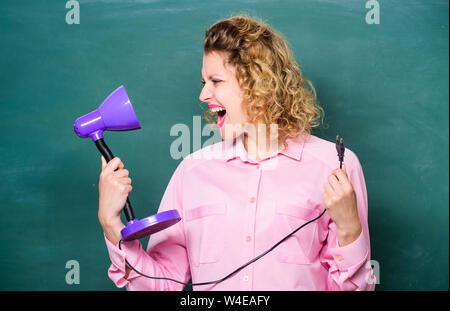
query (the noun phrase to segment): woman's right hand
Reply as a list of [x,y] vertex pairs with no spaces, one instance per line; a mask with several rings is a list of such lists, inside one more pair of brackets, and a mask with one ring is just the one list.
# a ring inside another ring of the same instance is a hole
[[101,157],[102,163],[102,170],[99,179],[99,205],[98,218],[104,230],[113,226],[122,225],[120,218],[120,214],[125,204],[127,197],[132,190],[131,181],[128,170],[124,169],[124,165],[118,157],[113,158],[108,164],[103,156]]

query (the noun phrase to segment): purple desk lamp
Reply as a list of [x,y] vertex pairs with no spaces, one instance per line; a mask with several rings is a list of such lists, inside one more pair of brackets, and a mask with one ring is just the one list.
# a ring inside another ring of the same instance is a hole
[[[120,131],[132,130],[141,128],[128,96],[123,86],[121,86],[110,94],[97,109],[77,119],[74,124],[74,130],[78,136],[84,138],[91,137],[100,152],[108,162],[114,158],[112,153],[104,141],[103,136],[103,131],[107,130]],[[126,227],[121,231],[123,241],[128,241],[142,238],[157,232],[177,223],[181,218],[177,210],[175,209],[159,213],[140,220],[135,217],[128,197],[123,211],[124,211],[127,221]]]

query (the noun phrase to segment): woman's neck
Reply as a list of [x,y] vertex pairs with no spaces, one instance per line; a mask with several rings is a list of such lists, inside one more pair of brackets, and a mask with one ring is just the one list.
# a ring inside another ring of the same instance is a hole
[[246,150],[250,158],[256,159],[258,161],[265,158],[270,155],[278,151],[279,146],[278,143],[278,137],[271,139],[265,133],[259,132],[259,136],[248,132],[244,132],[244,139],[243,143]]

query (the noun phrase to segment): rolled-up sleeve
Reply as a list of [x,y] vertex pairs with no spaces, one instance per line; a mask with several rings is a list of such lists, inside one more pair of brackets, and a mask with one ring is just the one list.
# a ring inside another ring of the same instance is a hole
[[337,229],[335,223],[330,220],[329,225],[329,232],[326,245],[321,254],[321,260],[324,265],[328,267],[328,290],[374,290],[375,286],[375,281],[370,261],[370,244],[368,222],[368,202],[366,185],[361,165],[355,154],[350,150],[346,149],[346,164],[347,174],[356,195],[358,214],[362,228],[362,231],[357,239],[351,243],[342,247],[338,245],[337,234]]
[[[144,251],[139,240],[130,241],[121,243],[121,250],[117,245],[113,245],[105,236],[105,240],[111,262],[108,272],[109,277],[117,287],[122,287],[126,286],[127,290],[182,290],[185,285],[168,280],[147,278],[131,270],[127,278],[125,278],[125,260],[129,262],[137,271],[149,276],[161,278],[170,278],[185,283],[190,279],[190,273],[189,262],[186,249],[183,221],[181,221],[176,224],[164,230],[158,232],[152,235],[149,240],[147,251]],[[183,160],[178,166],[170,180],[162,199],[158,211],[161,212],[173,209],[177,209],[180,215],[182,215],[183,207],[182,202]]]

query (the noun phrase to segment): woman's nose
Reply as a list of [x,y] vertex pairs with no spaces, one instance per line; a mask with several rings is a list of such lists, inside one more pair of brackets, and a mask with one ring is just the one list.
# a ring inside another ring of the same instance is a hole
[[200,101],[205,102],[209,99],[211,98],[211,93],[208,86],[205,84],[203,87],[199,97]]

